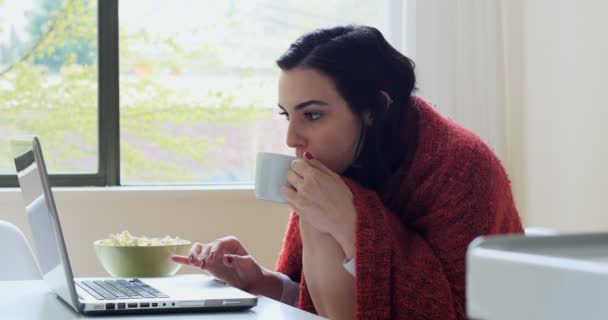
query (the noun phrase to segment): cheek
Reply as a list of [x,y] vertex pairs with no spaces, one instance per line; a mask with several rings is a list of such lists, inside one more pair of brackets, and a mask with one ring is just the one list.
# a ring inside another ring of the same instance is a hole
[[314,144],[314,150],[311,148],[311,152],[327,166],[334,171],[340,173],[347,169],[351,165],[354,160],[354,156],[358,142],[359,136],[354,132],[335,130],[331,130],[331,132],[318,136]]

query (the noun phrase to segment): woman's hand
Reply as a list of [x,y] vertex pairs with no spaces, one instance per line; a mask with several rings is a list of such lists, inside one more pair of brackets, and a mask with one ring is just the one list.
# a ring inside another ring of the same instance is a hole
[[237,238],[229,236],[219,239],[207,244],[195,243],[192,247],[189,256],[181,256],[175,255],[171,257],[172,261],[194,267],[197,267],[208,272],[215,277],[231,286],[256,294],[262,294],[272,298],[276,294],[276,289],[279,288],[278,295],[280,297],[282,289],[282,284],[280,279],[274,273],[263,268],[248,254]]
[[310,153],[306,152],[303,159],[297,159],[292,162],[291,167],[287,175],[287,180],[290,185],[282,188],[282,192],[289,205],[298,213],[301,218],[321,232],[331,234],[341,245],[347,258],[351,259],[354,255],[355,237],[356,211],[354,205],[352,193],[340,176],[329,169],[318,160],[314,159]]

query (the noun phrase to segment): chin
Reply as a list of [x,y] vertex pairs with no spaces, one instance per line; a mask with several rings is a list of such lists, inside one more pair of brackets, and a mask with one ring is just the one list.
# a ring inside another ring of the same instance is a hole
[[336,169],[335,167],[330,167],[331,170],[336,173],[340,175],[344,173],[348,170],[349,167],[346,167],[342,166]]
[[351,164],[337,163],[339,164],[328,162],[330,161],[319,160],[328,168],[335,173],[340,175],[347,171],[350,168]]

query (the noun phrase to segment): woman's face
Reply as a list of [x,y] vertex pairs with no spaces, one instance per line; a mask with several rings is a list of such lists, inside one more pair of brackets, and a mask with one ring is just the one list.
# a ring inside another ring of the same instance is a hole
[[353,164],[361,130],[361,121],[351,110],[346,102],[339,94],[332,79],[312,68],[295,68],[288,71],[283,71],[279,80],[279,109],[289,122],[287,134],[287,145],[295,150],[297,156],[302,157],[304,152],[308,151],[333,171],[341,174]]

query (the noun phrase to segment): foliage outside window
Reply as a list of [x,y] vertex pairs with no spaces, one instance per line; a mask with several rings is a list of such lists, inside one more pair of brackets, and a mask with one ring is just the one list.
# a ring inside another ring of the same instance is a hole
[[[0,5],[4,14],[0,17],[1,35],[8,35],[0,39],[0,132],[1,142],[0,173],[13,174],[14,169],[6,138],[13,136],[36,134],[43,141],[50,171],[57,173],[95,172],[97,168],[97,36],[96,1],[73,1],[45,0],[37,6],[26,6],[27,2],[3,0]],[[30,19],[26,21],[11,20],[17,13]]]

